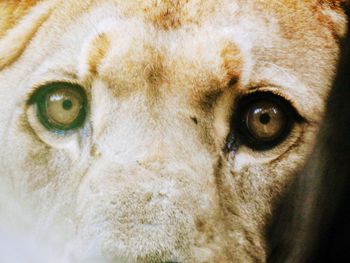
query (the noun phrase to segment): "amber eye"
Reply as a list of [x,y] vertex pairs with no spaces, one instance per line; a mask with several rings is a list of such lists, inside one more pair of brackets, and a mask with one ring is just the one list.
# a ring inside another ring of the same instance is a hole
[[285,128],[286,122],[286,117],[282,109],[276,104],[270,101],[258,101],[249,107],[246,112],[244,117],[245,119],[244,121],[251,136],[255,138],[256,140],[269,141],[276,139]]
[[85,120],[87,107],[87,99],[84,90],[79,85],[68,83],[52,83],[39,88],[38,92],[35,93],[31,100],[32,102],[36,104],[37,110],[37,116],[41,123],[49,130],[57,132],[66,132],[81,127]]
[[291,130],[296,120],[296,112],[289,102],[278,96],[268,93],[256,93],[243,98],[238,107],[238,114],[233,125],[238,127],[238,132],[241,142],[254,149],[259,150],[265,150],[274,147],[283,141],[287,136]]

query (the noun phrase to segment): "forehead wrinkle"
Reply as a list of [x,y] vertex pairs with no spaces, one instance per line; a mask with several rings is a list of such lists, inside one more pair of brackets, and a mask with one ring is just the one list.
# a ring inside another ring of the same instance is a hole
[[38,1],[36,0],[26,0],[18,1],[20,0],[15,0],[13,1],[6,1],[0,2],[0,37],[4,36],[7,30],[8,30],[15,26],[21,18],[25,16],[32,7],[36,5]]
[[[189,90],[189,103],[201,112],[209,113],[220,98],[225,94],[231,94],[231,92],[239,86],[237,84],[240,78],[243,65],[243,56],[239,48],[233,41],[220,38],[218,38],[213,42],[214,46],[210,48],[204,47],[200,45],[200,50],[204,51],[203,56],[196,56],[205,59],[194,65],[192,71],[194,74],[186,76],[188,81],[190,81],[195,85],[186,85]],[[189,57],[184,57],[185,62],[189,63],[182,69],[189,71],[190,61],[186,60]],[[213,51],[210,55],[207,51],[207,49]],[[208,66],[203,66],[204,63]]]
[[167,79],[167,71],[165,67],[166,53],[165,49],[158,43],[154,43],[153,39],[148,36],[129,34],[126,38],[124,37],[127,32],[121,31],[123,32],[114,32],[109,35],[111,42],[109,46],[108,54],[105,54],[105,58],[102,62],[98,73],[100,78],[105,81],[113,92],[113,94],[119,97],[133,92],[137,90],[145,92],[152,97],[157,97],[159,94],[159,89],[163,86],[164,82],[169,82]]
[[35,6],[33,11],[21,20],[7,33],[5,37],[0,39],[0,70],[4,69],[4,68],[9,66],[13,63],[23,54],[31,40],[33,39],[41,26],[48,20],[52,13],[54,8],[55,2],[43,2],[41,5]]
[[[203,56],[203,60],[196,64],[197,69],[194,69],[198,76],[193,76],[193,80],[197,83],[192,89],[194,93],[213,94],[217,94],[226,90],[224,89],[230,88],[238,82],[240,78],[243,66],[243,55],[235,43],[231,41],[221,39],[217,39],[213,44],[215,45],[209,48],[205,46],[199,49],[206,53]],[[208,54],[207,50],[213,50],[212,54]],[[207,66],[203,65],[207,64]]]
[[237,45],[232,42],[229,42],[225,43],[224,47],[221,52],[222,66],[225,72],[226,77],[224,80],[227,84],[227,85],[231,86],[237,83],[241,74],[243,67],[243,56],[239,49]]
[[[136,89],[150,92],[154,98],[158,96],[160,92],[166,92],[170,89],[177,93],[189,93],[194,95],[200,93],[217,94],[218,90],[224,91],[226,87],[233,86],[239,80],[243,64],[243,55],[235,42],[225,34],[217,32],[215,28],[204,29],[199,27],[192,34],[185,31],[172,32],[160,32],[145,26],[146,33],[124,37],[127,32],[123,29],[116,29],[103,37],[109,39],[108,50],[102,59],[98,75],[114,90],[113,94],[119,96],[126,95]],[[182,40],[173,42],[174,37]],[[211,33],[210,37],[203,36]]]
[[86,54],[82,55],[84,56],[82,75],[85,76],[82,78],[85,78],[90,75],[98,75],[99,73],[99,69],[101,65],[103,60],[107,57],[107,54],[110,48],[110,41],[107,35],[105,35],[107,34],[102,32],[95,36],[93,38],[88,44]]

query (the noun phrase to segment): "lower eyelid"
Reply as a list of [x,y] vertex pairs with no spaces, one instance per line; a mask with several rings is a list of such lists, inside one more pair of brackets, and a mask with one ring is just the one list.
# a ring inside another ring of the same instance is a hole
[[[271,165],[282,160],[280,159],[282,158],[289,152],[291,152],[291,150],[298,147],[303,141],[304,136],[305,132],[305,128],[304,127],[300,127],[301,130],[300,131],[298,136],[292,144],[290,144],[288,148],[282,153],[277,157],[270,162]],[[294,126],[293,130],[295,128]],[[291,133],[293,132],[292,130]]]
[[[292,128],[291,135],[291,139],[289,142],[283,143],[269,150],[265,151],[256,151],[244,145],[240,145],[238,150],[234,156],[230,158],[231,165],[233,166],[233,169],[237,169],[236,164],[239,167],[243,167],[247,164],[246,161],[249,163],[254,161],[254,164],[264,164],[273,165],[281,162],[282,159],[287,158],[292,151],[303,143],[306,126],[302,125],[298,125]],[[250,156],[247,158],[242,156],[242,154]],[[239,164],[236,163],[237,160]]]

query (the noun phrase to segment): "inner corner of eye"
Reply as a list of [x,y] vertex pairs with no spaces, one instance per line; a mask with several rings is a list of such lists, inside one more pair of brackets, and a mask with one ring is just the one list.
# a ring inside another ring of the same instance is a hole
[[38,99],[38,95],[36,91],[32,93],[28,96],[30,98],[26,101],[26,105],[29,106],[30,106],[36,103]]

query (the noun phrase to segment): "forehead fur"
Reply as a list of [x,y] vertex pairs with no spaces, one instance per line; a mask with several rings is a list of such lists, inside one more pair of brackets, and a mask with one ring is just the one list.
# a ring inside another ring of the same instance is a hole
[[[213,17],[226,12],[231,8],[233,12],[237,7],[241,8],[245,6],[258,6],[266,13],[267,10],[272,10],[266,14],[275,15],[284,20],[295,21],[291,16],[298,18],[297,22],[305,23],[308,18],[314,17],[314,14],[322,12],[320,7],[334,10],[340,12],[344,6],[346,2],[345,0],[313,0],[309,1],[297,0],[286,0],[272,1],[258,0],[240,1],[242,0],[232,1],[224,0],[220,1],[210,0],[206,1],[200,0],[150,0],[142,1],[133,0],[129,1],[117,1],[120,8],[126,16],[134,16],[143,17],[144,21],[153,25],[158,29],[165,30],[177,29],[183,26],[194,25],[199,25],[205,22],[212,22]],[[300,21],[302,17],[305,21]],[[94,3],[98,4],[98,0]]]
[[12,28],[18,21],[19,20],[28,13],[29,9],[35,5],[40,1],[38,0],[11,0],[7,1],[1,1],[0,4],[0,37],[2,37],[8,29]]
[[[212,22],[213,17],[224,13],[237,11],[237,8],[242,9],[248,6],[255,6],[264,13],[270,16],[277,16],[278,19],[282,19],[281,23],[288,21],[294,25],[298,24],[303,24],[316,14],[323,13],[324,9],[329,9],[337,12],[342,16],[342,11],[347,2],[344,0],[313,0],[309,1],[295,0],[280,0],[276,1],[254,0],[244,1],[238,0],[234,1],[224,0],[219,1],[213,0],[147,0],[143,1],[135,0],[126,1],[120,0],[109,1],[115,4],[124,16],[131,17],[141,17],[146,24],[151,24],[155,27],[161,30],[171,30],[190,25],[199,25],[205,22]],[[36,0],[13,0],[9,1],[0,1],[0,38],[4,35],[7,30],[15,26],[23,16],[25,16],[32,7],[37,4],[46,1]],[[64,4],[69,3],[66,7],[73,7],[78,10],[87,7],[89,3],[98,6],[107,1],[91,0],[89,1],[77,1],[74,3],[63,1],[51,1]],[[335,26],[330,23],[341,22],[334,17],[326,22],[330,26]],[[71,8],[66,11],[72,11]]]
[[337,9],[345,7],[345,6],[350,4],[349,3],[347,0],[319,0],[320,5],[321,4],[324,4],[330,6],[332,8],[333,8]]
[[[147,0],[143,1],[133,0],[128,1],[118,0],[102,1],[98,0],[80,1],[67,1],[14,0],[0,2],[0,37],[3,47],[11,47],[11,52],[0,49],[0,68],[7,66],[16,58],[20,56],[25,47],[40,25],[48,17],[49,7],[45,12],[44,8],[37,8],[37,12],[43,14],[28,19],[24,18],[31,8],[40,3],[45,3],[53,7],[55,11],[62,12],[72,18],[92,8],[96,8],[107,3],[117,6],[121,16],[141,18],[145,24],[150,25],[161,31],[176,30],[180,28],[201,27],[204,23],[213,24],[217,22],[230,25],[234,16],[255,13],[258,17],[268,20],[278,20],[283,37],[305,39],[308,35],[312,36],[317,31],[321,37],[319,25],[323,25],[322,29],[327,27],[335,38],[344,35],[346,28],[346,21],[343,9],[347,1],[343,0],[313,0],[309,1],[293,0],[266,1],[262,0],[237,1],[225,0],[218,1],[214,0],[203,1],[199,0]],[[29,29],[6,33],[12,28],[16,26]]]
[[313,33],[320,30],[318,25],[321,25],[330,30],[335,37],[341,36],[345,33],[346,21],[343,11],[345,1],[338,1],[316,0],[307,1],[301,0],[284,0],[276,1],[254,0],[255,3],[258,10],[262,10],[264,14],[268,10],[272,11],[271,17],[272,16],[278,19],[282,32],[286,38],[299,38],[307,36],[309,33]]
[[139,16],[143,17],[145,21],[154,25],[155,27],[163,30],[176,29],[184,25],[193,24],[198,24],[203,22],[203,19],[216,9],[218,5],[218,1],[212,0],[207,1],[201,0],[197,1],[189,0],[171,0],[157,1],[153,0],[141,1],[136,1],[121,1],[124,6],[124,11],[127,16]]

